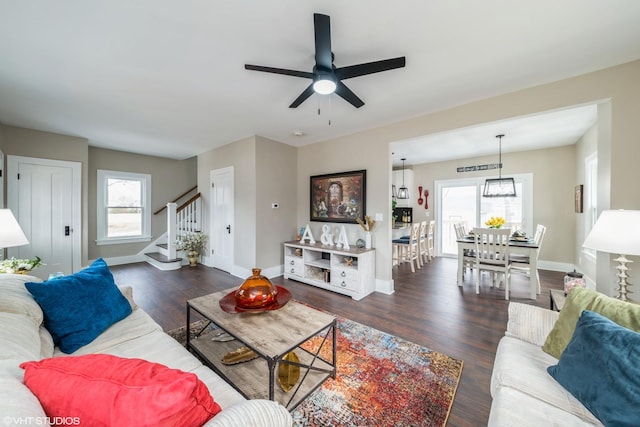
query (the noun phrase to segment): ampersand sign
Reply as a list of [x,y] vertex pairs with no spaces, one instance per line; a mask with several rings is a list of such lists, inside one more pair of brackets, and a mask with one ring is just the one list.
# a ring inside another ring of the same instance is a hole
[[322,232],[320,240],[323,245],[333,245],[333,236],[331,232],[330,234],[330,227],[326,224],[325,223],[322,227]]

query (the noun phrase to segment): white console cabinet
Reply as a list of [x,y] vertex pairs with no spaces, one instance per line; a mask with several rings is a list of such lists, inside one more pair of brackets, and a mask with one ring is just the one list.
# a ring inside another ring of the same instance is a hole
[[346,250],[320,244],[301,243],[297,241],[284,242],[284,278],[294,280],[350,296],[358,301],[375,290],[375,249],[353,248]]

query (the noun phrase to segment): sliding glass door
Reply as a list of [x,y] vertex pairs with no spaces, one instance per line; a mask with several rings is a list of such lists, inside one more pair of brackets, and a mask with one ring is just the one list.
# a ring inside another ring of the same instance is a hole
[[441,254],[457,254],[456,236],[453,224],[462,223],[469,229],[475,226],[478,213],[478,208],[477,203],[479,190],[477,186],[461,182],[460,185],[451,185],[443,186],[438,196],[441,208],[440,222],[442,230],[438,234],[442,237],[441,242]]
[[516,182],[516,191],[517,197],[493,198],[482,197],[484,186],[485,178],[476,178],[435,181],[437,206],[436,213],[436,244],[440,255],[457,255],[456,237],[454,229],[454,223],[464,223],[468,231],[475,227],[485,227],[484,223],[492,216],[500,216],[506,219],[506,227],[522,230],[529,234],[533,233],[532,215],[533,207],[532,196],[532,174],[523,174],[513,176]]

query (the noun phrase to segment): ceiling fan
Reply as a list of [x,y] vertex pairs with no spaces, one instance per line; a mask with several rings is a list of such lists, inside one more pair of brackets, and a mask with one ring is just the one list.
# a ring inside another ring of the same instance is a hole
[[330,16],[316,13],[314,17],[315,47],[315,65],[312,72],[301,71],[246,64],[244,69],[311,79],[314,80],[293,102],[289,107],[296,108],[314,93],[325,94],[335,93],[357,108],[363,107],[364,102],[342,82],[342,80],[404,67],[405,63],[405,57],[400,57],[337,68],[333,65],[334,57],[331,48],[330,23]]

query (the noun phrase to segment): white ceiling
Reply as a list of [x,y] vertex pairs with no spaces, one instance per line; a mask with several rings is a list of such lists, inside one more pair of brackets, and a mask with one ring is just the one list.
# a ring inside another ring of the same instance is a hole
[[593,104],[557,111],[549,112],[466,128],[444,133],[434,134],[408,140],[399,141],[392,144],[393,166],[401,166],[401,158],[406,158],[405,165],[410,165],[490,155],[495,155],[497,160],[500,144],[497,135],[504,135],[501,142],[502,153],[514,152],[562,146],[575,144],[597,120],[597,105]]
[[[549,0],[527,1],[505,0],[405,0],[393,3],[387,0],[241,0],[226,2],[215,0],[106,0],[102,1],[70,0],[0,0],[0,123],[88,138],[92,146],[177,158],[187,158],[256,133],[297,147],[512,91],[640,59],[640,0]],[[287,107],[310,82],[304,79],[244,70],[245,63],[310,71],[314,65],[313,12],[331,15],[332,45],[336,67],[406,55],[406,68],[346,80],[346,84],[366,103],[358,110],[338,97],[314,95],[295,110]],[[495,134],[505,132],[504,149],[523,141],[512,131],[488,127],[487,145],[496,152]],[[472,150],[465,145],[456,151]]]

